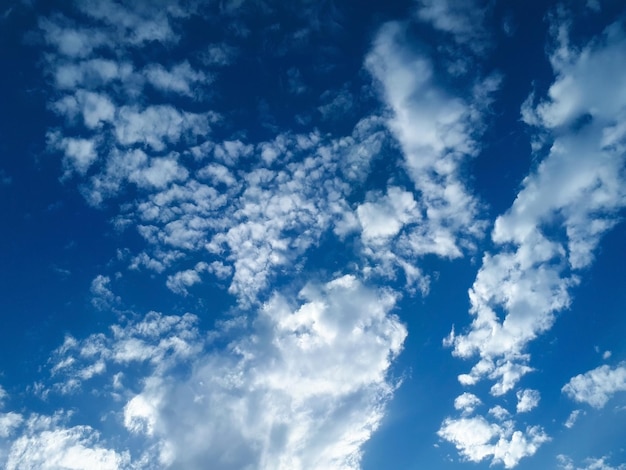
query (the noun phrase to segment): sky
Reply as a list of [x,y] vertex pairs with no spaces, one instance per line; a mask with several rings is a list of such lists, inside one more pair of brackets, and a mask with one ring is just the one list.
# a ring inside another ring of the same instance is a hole
[[361,470],[398,469],[505,469],[626,470],[626,251],[626,12],[621,1],[405,0],[358,2],[339,0],[91,0],[61,1],[18,0],[0,2],[0,365],[0,467],[8,469]]

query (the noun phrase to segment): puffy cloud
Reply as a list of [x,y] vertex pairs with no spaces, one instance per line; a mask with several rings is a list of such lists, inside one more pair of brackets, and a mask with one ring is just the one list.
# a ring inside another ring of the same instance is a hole
[[[375,263],[367,269],[392,277],[396,268],[403,270],[408,286],[417,285],[424,293],[428,288],[428,280],[416,265],[416,260],[427,253],[449,258],[461,257],[464,251],[473,248],[475,239],[482,235],[484,224],[479,217],[479,203],[462,182],[461,174],[463,166],[478,151],[475,136],[480,128],[481,108],[488,100],[489,93],[497,87],[493,80],[487,80],[470,93],[469,102],[449,93],[437,84],[433,64],[427,56],[411,49],[407,44],[405,24],[388,23],[379,31],[364,64],[380,86],[383,100],[389,111],[388,127],[400,145],[403,160],[402,165],[413,182],[415,194],[390,184],[386,196],[368,195],[375,203],[367,201],[359,206],[357,212],[363,230],[362,237],[366,253]],[[390,238],[398,234],[398,238],[391,242]]]
[[[309,286],[301,294],[303,303],[293,308],[283,296],[276,296],[264,306],[255,322],[253,336],[233,341],[229,347],[232,354],[211,354],[198,363],[191,378],[184,383],[149,384],[134,400],[158,404],[158,409],[148,412],[145,407],[136,406],[141,413],[125,410],[129,420],[134,417],[148,423],[154,422],[153,429],[167,455],[161,454],[162,462],[169,459],[174,468],[201,468],[207,460],[217,468],[270,468],[275,469],[358,468],[361,446],[380,421],[383,406],[393,389],[386,376],[391,361],[400,351],[407,330],[388,312],[394,302],[393,295],[364,288],[355,278],[346,276],[321,286]],[[164,389],[166,397],[158,399]],[[195,423],[189,428],[185,422]]]
[[104,470],[116,470],[126,467],[130,460],[128,452],[119,453],[114,450],[104,447],[99,444],[100,435],[89,426],[82,426],[64,427],[57,416],[49,417],[38,415],[34,415],[25,422],[25,428],[20,436],[12,441],[6,462],[6,470],[31,469],[68,469],[98,468]]
[[[551,129],[571,125],[582,118],[597,119],[610,122],[622,113],[626,96],[624,90],[626,83],[619,60],[626,43],[622,24],[616,23],[607,28],[603,35],[585,46],[579,52],[569,45],[566,25],[561,25],[558,32],[566,36],[559,38],[559,47],[551,59],[556,72],[556,78],[548,91],[548,99],[539,103],[533,110],[529,101],[524,109],[523,118],[530,124],[544,126]],[[593,72],[598,70],[604,71],[602,75]],[[609,77],[615,77],[614,81]]]
[[[552,131],[554,141],[547,156],[532,173],[527,176],[511,208],[496,220],[491,238],[502,250],[495,255],[485,254],[481,268],[469,293],[474,319],[468,332],[458,336],[453,331],[446,343],[454,346],[454,354],[463,357],[480,356],[479,364],[470,373],[459,378],[465,383],[474,383],[483,376],[498,380],[491,393],[501,394],[512,388],[521,376],[533,369],[527,365],[529,358],[524,352],[526,344],[552,327],[555,312],[568,308],[571,301],[569,290],[578,283],[577,270],[587,267],[593,259],[593,253],[602,235],[616,223],[616,211],[626,204],[626,185],[623,180],[624,153],[618,149],[625,135],[616,129],[615,123],[626,110],[626,101],[614,86],[610,67],[599,74],[606,79],[603,91],[614,90],[612,104],[602,107],[603,100],[593,103],[585,101],[578,102],[578,114],[592,113],[593,118],[580,129],[553,130],[552,124],[543,122],[541,132]],[[594,41],[578,53],[573,49],[569,51],[570,61],[575,64],[582,60],[591,61],[599,67],[604,63],[604,57],[622,44],[624,35],[614,24],[603,36],[604,41]],[[578,66],[563,66],[555,60],[557,77],[556,82],[565,81],[580,89],[594,86]],[[543,116],[555,115],[562,105],[553,94],[535,109]],[[565,235],[565,243],[553,235],[554,231]],[[607,133],[611,135],[611,146],[605,142]],[[498,372],[498,363],[506,368]]]
[[[0,437],[4,439],[13,433],[14,429],[18,427],[23,421],[23,417],[21,414],[14,412],[9,412],[5,413],[0,411]],[[1,385],[0,387],[0,409],[1,411],[4,407],[4,402],[9,397],[7,393]],[[0,446],[0,459],[2,455],[2,450]]]
[[[401,146],[404,158],[404,164],[417,190],[421,195],[422,210],[428,214],[430,238],[449,242],[442,244],[440,255],[453,257],[461,255],[456,236],[479,235],[483,226],[478,220],[478,203],[461,182],[460,173],[462,163],[475,154],[476,145],[471,132],[473,115],[471,106],[458,97],[452,96],[436,85],[432,64],[427,57],[415,53],[403,45],[403,27],[396,23],[387,23],[376,36],[373,49],[366,58],[366,67],[381,84],[385,101],[393,113],[388,124]],[[421,241],[423,236],[416,234],[411,241],[418,246],[429,241]]]
[[527,389],[523,390],[519,390],[516,395],[518,400],[517,407],[517,412],[522,413],[530,411],[538,406],[540,398],[540,393],[536,390]]
[[[533,96],[522,106],[522,115],[526,122],[538,127],[537,132],[552,141],[546,157],[523,181],[521,189],[510,209],[496,219],[492,235],[496,253],[483,255],[482,265],[469,292],[473,322],[461,335],[453,330],[443,344],[453,347],[453,354],[463,358],[477,357],[477,361],[470,372],[457,377],[462,384],[468,386],[486,378],[493,380],[491,395],[499,396],[513,390],[522,377],[533,370],[527,350],[527,344],[552,327],[556,313],[570,307],[570,289],[579,283],[578,271],[590,265],[601,236],[616,223],[618,210],[626,205],[623,141],[626,134],[617,123],[626,110],[626,100],[610,78],[614,66],[607,61],[623,48],[624,34],[620,27],[613,25],[596,41],[579,50],[562,37],[551,58],[556,77],[545,101],[535,104]],[[539,427],[528,427],[525,433],[514,431],[504,409],[493,408],[489,411],[502,422],[491,423],[481,416],[445,420],[439,432],[441,437],[453,443],[468,460],[479,461],[488,457],[509,467],[514,467],[522,457],[533,454],[548,437]],[[572,379],[562,390],[573,398],[599,407],[604,405],[612,393],[622,389],[620,368],[603,367]],[[517,390],[517,413],[527,412],[536,406],[540,397],[535,390]],[[591,89],[611,97],[612,102],[604,107],[605,99],[581,98],[573,91]],[[595,64],[593,82],[585,64]],[[510,441],[502,441],[501,435],[510,436]],[[500,454],[510,444],[510,453]],[[552,28],[562,35],[564,28]],[[506,443],[500,449],[495,441]],[[572,424],[577,414],[567,421]]]
[[596,408],[602,408],[610,399],[615,393],[626,391],[626,365],[622,364],[613,368],[607,365],[603,365],[597,368],[576,376],[571,379],[561,390],[575,401],[588,404]]
[[112,0],[89,0],[76,4],[82,13],[106,26],[105,30],[110,31],[116,41],[117,45],[130,45],[139,46],[145,43],[154,42],[160,42],[165,44],[177,42],[178,36],[174,32],[170,23],[171,19],[187,16],[193,13],[192,4],[188,4],[184,10],[177,2],[167,2],[159,1],[156,5],[141,1],[128,5],[121,5]]
[[52,20],[45,18],[39,19],[39,26],[44,34],[44,39],[46,43],[54,47],[61,55],[74,58],[83,58],[89,56],[93,50],[105,45],[110,44],[110,39],[101,31],[95,31],[85,28],[78,28],[65,18],[57,17]]
[[481,400],[475,395],[467,392],[465,392],[457,397],[454,402],[454,407],[459,410],[465,415],[473,413],[475,409],[478,405],[482,404]]
[[58,149],[64,152],[63,165],[65,169],[63,177],[68,177],[75,173],[83,176],[96,161],[98,157],[97,148],[98,143],[97,139],[91,139],[67,137],[62,137],[59,132],[49,132],[47,136],[47,142],[49,147]]
[[203,63],[208,66],[223,66],[231,64],[237,55],[237,51],[234,47],[224,43],[217,44],[210,44],[207,48],[200,56]]
[[204,262],[200,262],[192,269],[181,271],[169,276],[168,277],[166,284],[169,289],[176,293],[186,295],[187,293],[187,288],[202,281],[199,274],[210,269],[210,266]]
[[546,442],[548,438],[544,431],[538,427],[528,427],[525,431],[515,430],[512,421],[505,421],[501,423],[491,423],[481,416],[456,418],[446,418],[437,434],[455,445],[462,456],[471,462],[479,462],[487,458],[491,458],[492,464],[501,463],[507,468],[514,468],[522,458],[533,455],[542,444]]
[[13,412],[4,413],[0,412],[0,438],[6,438],[12,434],[13,430],[19,426],[23,421],[23,415]]
[[68,90],[80,88],[87,88],[91,89],[100,87],[108,84],[114,81],[130,81],[139,79],[133,75],[133,68],[131,64],[126,62],[117,62],[109,59],[97,58],[72,62],[60,62],[53,71],[56,87],[62,90]]
[[66,337],[63,345],[56,349],[50,358],[52,382],[52,387],[41,391],[42,396],[46,397],[52,392],[59,392],[63,394],[75,394],[82,390],[82,385],[97,376],[101,377],[108,373],[112,378],[111,383],[106,387],[116,389],[120,379],[117,373],[131,364],[145,363],[151,365],[159,374],[185,362],[199,352],[202,346],[199,340],[199,335],[196,324],[198,319],[194,315],[186,314],[182,316],[164,315],[155,312],[151,312],[138,321],[119,325],[112,325],[109,334],[95,333],[80,341],[70,336]]
[[112,122],[115,116],[116,108],[114,104],[106,94],[79,89],[72,95],[67,95],[52,104],[52,109],[59,114],[66,117],[72,122],[76,117],[81,116],[83,121],[84,126],[91,130],[100,129],[103,124]]
[[132,106],[125,106],[121,107],[114,123],[115,127],[115,135],[120,145],[125,146],[133,145],[138,143],[143,144],[156,151],[161,151],[165,149],[167,143],[177,143],[184,135],[195,136],[203,136],[209,133],[209,116],[205,114],[182,112],[169,105],[152,105],[142,110]]
[[[113,404],[122,403],[121,423],[140,445],[135,454],[148,459],[142,464],[188,469],[203,468],[209,460],[216,469],[254,468],[267,469],[358,469],[363,445],[380,423],[385,407],[397,384],[389,373],[391,363],[400,352],[407,334],[406,328],[392,312],[397,296],[390,291],[366,287],[355,276],[342,276],[324,284],[308,284],[299,294],[297,299],[276,293],[250,320],[234,321],[205,338],[198,334],[193,316],[176,317],[151,313],[139,321],[113,326],[109,335],[95,334],[81,341],[69,337],[58,350],[53,361],[56,377],[73,378],[93,364],[103,360],[107,366],[109,384],[99,389],[114,398]],[[136,377],[127,386],[121,385],[120,372],[134,369],[133,364],[149,365],[147,375]],[[71,427],[71,439],[86,449],[91,430]],[[112,459],[125,453],[103,454],[104,450],[92,445],[91,449]]]
[[176,65],[169,70],[165,69],[161,64],[153,64],[147,67],[144,73],[149,83],[156,88],[165,92],[171,92],[193,97],[198,93],[194,88],[196,84],[200,85],[209,83],[210,79],[205,73],[192,69],[190,63],[186,61]]
[[357,209],[357,214],[362,227],[362,237],[369,241],[380,239],[384,240],[397,234],[403,226],[412,223],[418,222],[422,215],[417,210],[417,205],[412,193],[403,190],[397,187],[390,187],[384,197],[379,197],[381,195],[371,196],[372,201],[360,204]]

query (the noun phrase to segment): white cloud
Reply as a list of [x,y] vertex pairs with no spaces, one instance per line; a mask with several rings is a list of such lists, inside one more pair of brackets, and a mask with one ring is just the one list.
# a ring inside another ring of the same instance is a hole
[[88,129],[92,130],[100,128],[103,124],[112,122],[116,113],[116,107],[107,95],[79,89],[72,95],[67,95],[52,104],[53,110],[60,114],[65,116],[68,120],[73,121],[76,117],[81,116],[84,124]]
[[39,20],[39,26],[44,33],[44,39],[46,43],[55,47],[59,53],[65,56],[79,58],[83,58],[89,56],[93,50],[105,45],[110,44],[110,40],[102,31],[83,28],[78,28],[72,25],[68,20],[57,17],[52,21],[46,17]]
[[125,467],[130,462],[130,455],[126,452],[118,453],[99,444],[100,437],[98,433],[88,426],[75,426],[67,428],[60,423],[58,417],[48,417],[37,415],[32,415],[25,424],[25,429],[21,435],[12,441],[8,454],[6,465],[7,470],[37,469],[48,470],[63,470],[91,468],[96,468],[104,470],[117,470]]
[[459,396],[455,399],[454,404],[455,409],[462,411],[463,415],[468,415],[473,413],[477,406],[483,403],[481,401],[476,395],[466,392],[465,392]]
[[207,271],[211,268],[206,262],[200,262],[192,269],[181,271],[169,276],[168,277],[166,284],[169,289],[178,294],[187,295],[187,288],[201,282],[200,273]]
[[512,421],[506,421],[499,423],[491,423],[481,416],[474,417],[464,417],[456,419],[446,418],[438,432],[439,436],[454,444],[462,456],[466,459],[473,462],[479,462],[490,457],[492,464],[501,463],[506,468],[514,468],[522,458],[533,455],[542,444],[549,440],[544,431],[538,427],[528,427],[525,431],[515,430]]
[[471,134],[473,114],[471,106],[459,98],[450,95],[436,85],[432,63],[424,56],[415,54],[403,45],[403,27],[396,23],[388,23],[381,30],[375,40],[373,49],[366,58],[366,66],[382,86],[386,103],[393,112],[388,124],[401,146],[406,169],[421,197],[422,211],[426,213],[429,223],[424,234],[415,231],[408,241],[418,252],[423,245],[428,245],[427,252],[432,252],[435,244],[439,245],[436,253],[442,256],[456,257],[461,255],[458,238],[476,236],[481,233],[483,224],[477,220],[478,210],[477,200],[468,193],[460,177],[462,163],[475,154],[476,144]]
[[597,368],[576,376],[571,379],[562,389],[570,398],[578,402],[586,403],[596,408],[602,408],[610,399],[616,393],[626,391],[626,365],[622,364],[613,368],[607,365],[603,365]]
[[[263,309],[255,322],[254,342],[244,338],[234,341],[229,347],[235,355],[211,355],[204,359],[187,384],[169,384],[166,394],[177,399],[163,399],[160,409],[152,415],[161,430],[159,436],[165,443],[176,465],[188,468],[202,468],[203,462],[211,461],[216,468],[242,468],[246,467],[274,469],[358,468],[361,445],[376,427],[382,415],[382,406],[393,389],[386,376],[390,361],[400,350],[407,330],[388,312],[395,300],[392,295],[368,290],[352,277],[341,277],[323,286],[310,286],[301,293],[304,302],[294,308],[281,296],[274,297]],[[141,395],[150,402],[159,388],[146,387]],[[188,430],[181,423],[191,419],[196,424]]]
[[[591,118],[610,122],[624,112],[626,80],[623,76],[622,69],[619,59],[626,44],[626,40],[622,25],[616,23],[607,28],[603,35],[590,43],[577,52],[573,47],[568,49],[568,39],[561,39],[560,55],[553,55],[552,60],[557,78],[548,90],[548,99],[538,104],[534,110],[526,108],[525,120],[531,124],[540,124],[548,128],[556,128],[569,125],[588,114]],[[567,35],[567,30],[562,27],[559,32]],[[603,74],[593,73],[598,70],[602,70]]]
[[159,2],[157,7],[146,2],[137,2],[126,5],[121,5],[111,0],[88,0],[77,4],[78,8],[86,15],[109,27],[102,29],[112,31],[118,45],[139,45],[150,42],[160,42],[166,44],[175,42],[179,39],[172,29],[169,18],[177,18],[193,14],[193,5],[188,4],[188,8],[183,9],[175,2]]
[[[366,66],[381,88],[383,100],[389,110],[388,127],[400,145],[403,161],[402,165],[412,180],[416,196],[406,190],[391,184],[383,197],[370,193],[369,198],[377,202],[367,201],[359,206],[357,212],[363,230],[364,254],[374,261],[365,271],[393,277],[397,267],[403,271],[409,288],[417,286],[423,292],[428,291],[428,279],[416,265],[416,260],[427,253],[449,258],[461,257],[464,250],[473,250],[475,239],[482,235],[484,224],[479,218],[479,204],[462,182],[461,174],[463,165],[478,152],[475,136],[480,128],[481,113],[489,99],[489,94],[497,87],[491,78],[472,90],[469,102],[450,94],[437,84],[433,65],[427,56],[409,48],[404,24],[388,22],[379,32],[365,61]],[[393,242],[385,239],[399,234]]]
[[[353,276],[342,276],[324,284],[309,284],[299,293],[298,300],[277,293],[249,320],[232,322],[216,335],[228,341],[226,347],[207,347],[215,342],[211,335],[205,340],[195,328],[195,316],[167,316],[151,313],[136,323],[114,326],[109,335],[93,335],[82,341],[68,339],[58,351],[53,364],[75,359],[69,366],[57,368],[56,377],[71,378],[91,364],[103,360],[111,371],[138,363],[150,365],[151,370],[145,378],[137,377],[124,390],[118,373],[110,373],[111,383],[100,390],[116,398],[115,404],[123,397],[121,424],[143,444],[138,453],[151,456],[145,465],[168,466],[173,468],[202,469],[209,460],[215,469],[254,468],[287,470],[340,468],[359,469],[363,444],[378,426],[397,384],[389,375],[390,365],[400,352],[407,334],[406,328],[392,312],[397,296],[390,291],[368,288]],[[176,373],[185,364],[189,366],[184,376]]]
[[572,411],[564,424],[565,427],[569,429],[573,427],[582,412],[582,411],[577,409]]
[[592,458],[585,459],[583,466],[581,467],[574,464],[571,458],[562,454],[558,454],[557,459],[559,466],[562,470],[622,470],[626,469],[626,464],[622,464],[617,466],[613,466],[607,463],[608,457]]
[[[12,411],[5,413],[1,411],[0,412],[0,438],[5,439],[10,436],[13,432],[23,421],[23,416],[20,414]],[[0,410],[4,408],[5,401],[8,397],[8,395],[4,388],[0,385]],[[2,450],[0,445],[0,459],[2,456]]]
[[149,83],[156,88],[165,92],[172,92],[192,97],[198,95],[198,90],[193,88],[197,85],[206,85],[210,82],[210,78],[204,73],[200,71],[192,69],[190,63],[186,61],[174,66],[169,70],[159,64],[152,64],[147,67],[144,72]]
[[[569,290],[579,282],[576,271],[589,265],[601,236],[617,222],[616,211],[626,204],[626,185],[623,178],[624,153],[617,148],[626,135],[615,130],[615,123],[626,110],[626,97],[614,87],[619,85],[610,79],[613,65],[602,68],[606,58],[622,47],[623,35],[612,25],[604,35],[605,42],[594,41],[578,53],[573,48],[567,52],[570,67],[555,59],[556,83],[566,82],[577,89],[601,88],[612,97],[610,105],[600,99],[596,102],[576,101],[575,111],[562,112],[564,96],[553,93],[535,109],[540,117],[533,124],[546,125],[539,132],[551,131],[554,141],[548,155],[525,180],[511,208],[496,220],[492,238],[501,251],[495,255],[485,254],[482,266],[470,291],[471,311],[474,319],[468,332],[460,335],[452,333],[447,343],[454,346],[454,354],[468,358],[477,354],[485,367],[474,368],[470,374],[459,378],[466,383],[474,383],[484,377],[499,379],[492,389],[492,393],[501,394],[511,389],[524,374],[533,369],[527,365],[529,358],[524,352],[527,344],[553,326],[555,312],[568,308],[571,301]],[[594,117],[583,128],[554,130],[557,120],[562,124],[573,116],[589,113]],[[597,66],[594,81],[603,78],[607,81],[601,85],[591,80],[578,64],[590,62]],[[553,236],[554,232],[565,235],[565,243]],[[609,145],[604,141],[608,129],[612,132]],[[497,363],[507,367],[498,372]],[[527,103],[524,113],[530,113]]]
[[4,413],[0,412],[0,438],[6,438],[12,434],[15,428],[17,428],[23,421],[23,415],[13,412]]
[[431,23],[434,28],[443,32],[451,34],[454,39],[458,44],[465,45],[475,52],[482,52],[488,46],[488,35],[484,24],[488,9],[489,3],[478,1],[457,2],[453,0],[418,0],[417,17],[422,20]]
[[493,416],[500,421],[502,421],[510,417],[511,415],[508,410],[499,405],[497,405],[489,409],[488,413]]
[[397,187],[389,187],[385,196],[378,194],[370,194],[369,198],[372,202],[366,202],[358,206],[357,210],[357,214],[362,227],[362,237],[369,241],[380,240],[384,242],[387,239],[396,235],[401,229],[405,225],[418,222],[421,217],[412,193],[403,190]]
[[518,413],[522,413],[530,411],[538,406],[540,398],[540,393],[536,390],[527,389],[523,390],[519,390],[516,394],[518,401],[516,409]]
[[118,80],[126,82],[130,81],[137,80],[139,76],[133,76],[133,68],[131,64],[127,62],[117,62],[112,60],[99,58],[95,58],[86,60],[73,62],[62,62],[58,64],[54,70],[55,83],[58,89],[69,90],[80,88],[96,88],[108,84],[114,80]]
[[93,306],[100,310],[105,310],[113,308],[120,303],[121,299],[110,290],[111,279],[107,276],[99,275],[92,280],[91,286],[90,290],[93,296],[91,301]]
[[137,322],[112,326],[108,335],[97,333],[79,341],[69,335],[62,345],[54,351],[49,362],[51,366],[50,370],[53,381],[52,387],[41,392],[44,398],[54,391],[64,394],[74,394],[82,390],[85,383],[97,376],[105,376],[110,371],[111,383],[103,390],[117,389],[120,382],[119,369],[133,364],[142,363],[151,365],[157,373],[161,374],[175,366],[184,363],[200,352],[201,346],[196,325],[198,318],[190,314],[179,316],[167,316],[154,312],[150,312]]
[[47,136],[48,145],[64,152],[63,165],[65,169],[64,177],[68,177],[73,173],[77,173],[83,176],[95,162],[98,158],[97,147],[98,143],[96,139],[87,139],[81,138],[63,137],[57,132],[50,132]]
[[210,117],[206,114],[202,114],[179,111],[171,105],[151,105],[142,110],[133,106],[122,106],[119,111],[114,122],[116,138],[120,145],[127,146],[138,144],[143,144],[156,151],[163,151],[168,143],[177,143],[184,135],[197,136],[204,136],[208,134]]

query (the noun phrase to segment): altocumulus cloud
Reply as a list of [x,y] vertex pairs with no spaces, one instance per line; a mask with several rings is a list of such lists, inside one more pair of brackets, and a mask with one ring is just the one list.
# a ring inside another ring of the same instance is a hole
[[[618,223],[625,204],[626,78],[620,65],[626,45],[623,23],[610,24],[599,36],[578,43],[571,37],[575,19],[564,6],[549,15],[551,83],[516,105],[532,141],[534,165],[522,181],[510,206],[490,223],[487,208],[468,173],[483,151],[494,104],[507,78],[487,63],[497,44],[490,24],[498,11],[492,2],[415,1],[403,20],[385,21],[370,30],[352,70],[336,42],[345,37],[348,10],[305,2],[294,6],[260,2],[139,1],[87,0],[38,15],[35,33],[52,118],[45,137],[48,152],[58,157],[60,183],[79,192],[89,210],[106,215],[122,247],[90,279],[91,305],[102,318],[91,332],[67,333],[52,349],[39,377],[24,391],[0,387],[0,459],[6,468],[201,469],[357,470],[363,466],[366,444],[383,423],[391,400],[408,375],[398,363],[414,321],[402,315],[402,301],[429,294],[443,264],[464,261],[473,269],[469,298],[470,324],[443,329],[445,359],[470,361],[449,401],[452,415],[437,414],[430,434],[458,452],[458,461],[514,467],[554,439],[544,421],[533,423],[547,398],[540,386],[525,384],[526,376],[537,369],[528,345],[553,327],[558,313],[572,306],[573,292],[593,262],[603,235]],[[626,388],[625,363],[601,366],[559,383],[564,396],[598,410]],[[155,284],[154,304],[162,294],[174,308],[140,309],[123,287],[139,277]],[[577,464],[564,453],[554,459],[562,469],[617,469],[606,455]],[[30,394],[46,407],[15,406],[23,394]],[[15,186],[7,170],[0,170],[1,190]],[[215,285],[229,301],[212,305]],[[572,428],[583,412],[575,409],[564,428]],[[197,36],[202,28],[212,31],[203,44]],[[342,78],[323,91],[332,73]],[[257,85],[271,76],[271,88]],[[438,47],[423,41],[435,37]]]

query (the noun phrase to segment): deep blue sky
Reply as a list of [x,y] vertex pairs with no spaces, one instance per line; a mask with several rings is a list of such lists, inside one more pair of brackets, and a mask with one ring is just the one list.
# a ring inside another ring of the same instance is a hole
[[624,211],[626,204],[626,13],[619,1],[531,2],[426,0],[381,2],[228,0],[205,2],[189,0],[44,2],[22,0],[0,6],[0,215],[0,314],[0,467],[11,469],[433,469],[489,468],[626,470],[626,393]]

